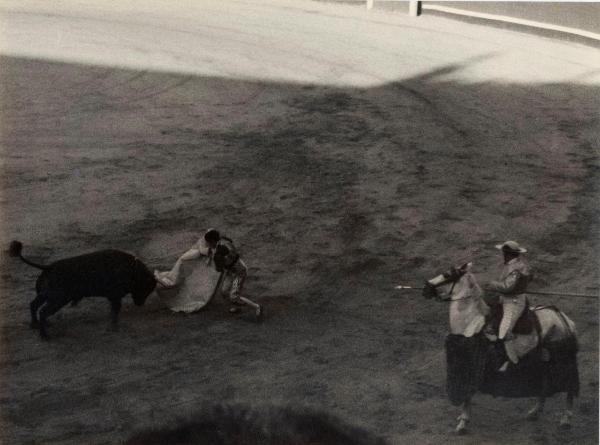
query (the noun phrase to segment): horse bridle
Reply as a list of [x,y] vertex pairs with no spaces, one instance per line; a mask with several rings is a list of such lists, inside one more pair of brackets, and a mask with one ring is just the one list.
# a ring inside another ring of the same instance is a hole
[[448,294],[450,298],[443,298],[445,299],[440,298],[440,301],[448,302],[455,301],[459,301],[465,299],[472,298],[472,295],[469,294],[459,298],[452,298],[452,293],[456,284],[466,273],[466,270],[460,277],[453,281],[452,280],[452,285]]

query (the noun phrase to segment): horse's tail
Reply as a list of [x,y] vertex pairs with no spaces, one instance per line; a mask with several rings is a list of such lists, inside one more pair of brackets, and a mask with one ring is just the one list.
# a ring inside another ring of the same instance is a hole
[[19,257],[22,261],[31,266],[37,268],[41,270],[47,270],[48,266],[43,265],[35,263],[27,259],[22,256],[22,252],[23,244],[20,242],[15,240],[10,243],[9,250],[9,256],[14,257]]
[[[532,309],[541,324],[543,319],[546,324],[546,333],[542,339],[541,346],[548,352],[549,360],[546,365],[546,378],[544,382],[544,394],[549,396],[557,392],[566,392],[574,397],[579,395],[580,384],[577,360],[577,355],[579,348],[575,324],[568,316],[555,306],[539,306]],[[552,316],[544,315],[546,313]]]
[[543,324],[542,318],[540,316],[543,310],[551,311],[555,315],[554,319],[557,321],[552,324],[555,326],[555,330],[563,334],[558,338],[549,335],[551,329],[547,329],[547,333],[542,339],[542,343],[548,346],[552,346],[566,352],[577,353],[579,349],[578,341],[575,323],[563,312],[557,307],[553,305],[547,305],[534,307],[533,311],[537,318],[539,323]]

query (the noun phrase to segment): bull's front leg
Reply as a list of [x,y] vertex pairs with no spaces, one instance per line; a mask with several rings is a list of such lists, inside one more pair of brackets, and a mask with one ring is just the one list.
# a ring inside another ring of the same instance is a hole
[[46,300],[46,296],[43,294],[38,294],[35,299],[30,302],[30,314],[31,318],[30,327],[34,329],[39,329],[39,322],[37,314],[39,308],[44,304]]
[[121,297],[112,297],[114,298],[110,298],[111,308],[111,330],[114,331],[118,331],[118,318],[121,307]]
[[47,302],[42,306],[39,312],[39,330],[41,339],[48,340],[49,336],[48,335],[47,328],[49,324],[47,320],[49,316],[53,315],[69,301],[68,299],[61,299],[57,297],[52,297],[54,298],[49,298]]
[[467,433],[467,426],[471,418],[471,399],[466,400],[462,406],[462,410],[461,414],[457,418],[458,423],[455,429],[455,432],[462,435]]

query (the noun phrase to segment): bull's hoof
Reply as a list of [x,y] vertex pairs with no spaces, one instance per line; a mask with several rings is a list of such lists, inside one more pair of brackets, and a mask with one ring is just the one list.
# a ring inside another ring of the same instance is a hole
[[261,322],[263,320],[264,316],[264,311],[263,307],[259,305],[256,309],[255,312],[256,320],[257,322]]
[[535,421],[539,420],[540,416],[540,411],[534,408],[533,408],[526,414],[525,419],[529,421]]
[[[30,323],[30,327],[33,329],[39,329],[41,325],[41,323],[40,322],[36,320],[37,321],[33,321]],[[50,327],[54,324],[47,320],[45,321],[45,325],[46,327]]]

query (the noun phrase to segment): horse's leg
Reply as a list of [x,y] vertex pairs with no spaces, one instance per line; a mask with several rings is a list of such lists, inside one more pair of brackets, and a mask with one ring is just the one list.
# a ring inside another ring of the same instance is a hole
[[566,406],[567,404],[566,410],[561,418],[559,425],[562,429],[567,429],[571,428],[571,422],[573,415],[573,407],[574,395],[572,391],[568,391],[566,398]]
[[[542,336],[546,342],[550,343],[554,341],[564,341],[570,337],[576,339],[576,332],[575,325],[564,313],[549,309],[547,310],[536,311],[542,330]],[[559,424],[561,428],[567,429],[571,427],[571,422],[573,415],[573,405],[575,393],[568,389],[566,397],[566,409],[561,418]],[[576,353],[576,350],[572,352]]]
[[535,421],[539,419],[540,416],[543,412],[545,404],[545,397],[543,396],[539,396],[536,403],[534,407],[527,412],[526,419],[531,421]]
[[467,434],[467,426],[471,416],[471,398],[465,401],[462,405],[462,413],[457,417],[458,423],[456,427],[454,431],[458,434]]

